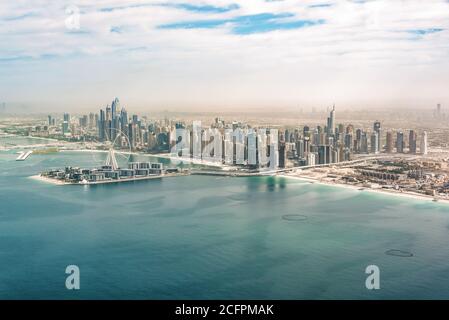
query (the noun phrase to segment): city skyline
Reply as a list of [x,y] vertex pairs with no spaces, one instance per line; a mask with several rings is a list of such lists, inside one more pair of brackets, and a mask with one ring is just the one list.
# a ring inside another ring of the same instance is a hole
[[0,65],[4,71],[0,77],[0,100],[13,108],[22,108],[30,112],[87,109],[102,105],[104,97],[118,95],[137,111],[234,111],[242,109],[268,111],[280,108],[292,110],[300,106],[313,108],[335,104],[349,108],[434,108],[437,103],[448,106],[449,96],[445,87],[449,79],[448,47],[449,5],[447,1],[358,1],[219,1],[132,2],[103,1],[93,5],[82,0],[69,6],[42,1],[31,8],[20,1],[1,4]]

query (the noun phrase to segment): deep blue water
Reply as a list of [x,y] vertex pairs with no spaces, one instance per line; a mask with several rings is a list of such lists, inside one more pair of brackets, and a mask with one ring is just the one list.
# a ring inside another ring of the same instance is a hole
[[[45,169],[68,165],[91,166],[96,157],[85,153],[62,153],[32,156],[24,162],[16,162],[14,152],[0,152],[0,299],[40,299],[45,298],[68,299],[92,298],[147,299],[347,299],[351,298],[364,299],[449,298],[449,206],[432,202],[325,186],[273,177],[238,178],[190,176],[112,185],[84,186],[57,186],[28,178]],[[81,273],[81,290],[71,292],[65,288],[65,267],[73,264],[79,266]],[[370,291],[365,288],[365,267],[372,264],[379,265],[381,290]],[[412,252],[414,257],[398,257],[385,254],[390,248]],[[305,215],[301,221],[284,220],[283,215]]]

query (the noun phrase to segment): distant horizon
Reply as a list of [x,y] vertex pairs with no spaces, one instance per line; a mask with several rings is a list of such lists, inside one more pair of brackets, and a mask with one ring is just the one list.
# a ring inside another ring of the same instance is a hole
[[[292,114],[298,115],[303,114],[309,115],[328,113],[334,104],[318,106],[303,106],[291,107],[278,105],[262,108],[253,106],[239,107],[234,108],[230,107],[220,107],[205,109],[190,107],[180,109],[173,107],[166,106],[165,108],[159,107],[138,108],[124,104],[120,98],[121,107],[125,108],[130,114],[162,114],[166,113],[178,115],[242,115],[280,115],[280,116]],[[9,104],[0,102],[0,115],[5,114],[9,115],[20,114],[38,115],[57,114],[69,113],[77,115],[92,113],[96,113],[112,104],[109,102],[99,106],[71,108],[60,107],[55,109],[47,108],[34,108],[25,104]],[[355,106],[348,106],[335,104],[337,113],[348,113],[373,112],[398,113],[406,111],[428,112],[436,110],[439,103],[426,106],[416,106],[398,107],[396,104],[394,109],[390,106],[365,106],[361,105]],[[449,112],[449,106],[440,104],[442,113]]]

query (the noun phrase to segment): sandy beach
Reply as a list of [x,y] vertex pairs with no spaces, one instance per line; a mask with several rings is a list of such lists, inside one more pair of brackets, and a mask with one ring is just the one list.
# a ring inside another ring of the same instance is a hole
[[43,182],[50,183],[56,185],[68,185],[71,183],[67,183],[63,181],[61,181],[54,179],[49,178],[39,175],[29,176],[30,179],[37,180]]
[[[298,180],[311,183],[314,183],[327,186],[331,186],[341,188],[345,188],[359,191],[364,192],[370,192],[382,195],[387,195],[405,197],[417,200],[425,200],[434,202],[435,197],[427,195],[407,192],[403,192],[391,190],[383,189],[375,189],[367,187],[363,187],[354,185],[338,183],[326,181],[315,179],[308,177],[303,177],[288,175],[277,175],[281,177]],[[442,203],[449,204],[449,199],[443,199],[437,197],[438,203]]]

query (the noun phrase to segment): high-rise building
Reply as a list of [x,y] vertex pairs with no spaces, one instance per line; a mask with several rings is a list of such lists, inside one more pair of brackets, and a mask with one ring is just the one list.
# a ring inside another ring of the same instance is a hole
[[362,132],[361,139],[361,147],[360,152],[363,153],[368,153],[368,136],[366,132]]
[[79,119],[79,124],[81,128],[86,128],[88,125],[88,117],[89,116],[85,115],[80,118]]
[[335,133],[335,105],[333,105],[333,107],[330,113],[330,115],[327,122],[327,133],[330,135],[334,135]]
[[332,161],[332,157],[331,148],[329,145],[319,145],[318,148],[318,164],[327,164],[331,162]]
[[112,119],[112,114],[111,107],[108,105],[107,104],[106,111],[106,119],[104,120],[108,121]]
[[428,151],[427,133],[425,130],[422,134],[421,140],[421,144],[420,149],[421,154],[426,155],[427,155]]
[[388,153],[392,153],[393,151],[394,146],[393,139],[393,133],[390,131],[388,131],[386,135],[386,152]]
[[382,149],[381,129],[381,123],[379,121],[375,121],[373,127],[374,130],[377,134],[377,145],[378,143],[377,149],[379,153]]
[[307,161],[306,163],[308,166],[312,166],[316,164],[316,154],[314,153],[308,153],[307,157]]
[[88,125],[89,129],[93,129],[96,125],[95,119],[95,115],[92,113],[90,113],[89,116]]
[[371,136],[371,153],[375,153],[375,154],[379,153],[378,134],[378,132],[374,131]]
[[68,113],[64,113],[63,117],[62,130],[63,135],[68,134],[70,131],[70,115]]
[[63,135],[68,134],[69,132],[69,123],[67,121],[63,121],[62,126],[62,131]]
[[344,143],[345,147],[349,149],[349,150],[353,150],[353,135],[351,134],[347,134],[345,135],[345,139]]
[[278,164],[279,168],[285,168],[286,164],[286,158],[287,160],[286,153],[286,149],[285,142],[281,142],[279,145],[279,149],[278,158],[279,159]]
[[118,98],[116,97],[113,101],[111,105],[111,120],[113,120],[117,117],[117,113],[120,108],[120,103]]
[[304,141],[305,140],[301,139],[297,141],[296,142],[296,148],[297,154],[299,158],[304,158],[305,153],[304,150]]
[[310,128],[308,126],[304,126],[303,129],[303,133],[304,137],[309,137],[310,135]]
[[417,148],[417,133],[412,130],[410,130],[409,135],[409,153],[416,154]]
[[403,153],[404,151],[404,136],[402,131],[398,131],[400,132],[397,132],[396,147],[397,152],[399,153]]
[[98,130],[99,140],[101,141],[105,141],[106,139],[106,116],[105,111],[101,109],[100,111],[100,115],[98,125]]
[[122,108],[120,114],[120,129],[127,137],[128,135],[128,125],[129,121],[127,112],[125,108]]

